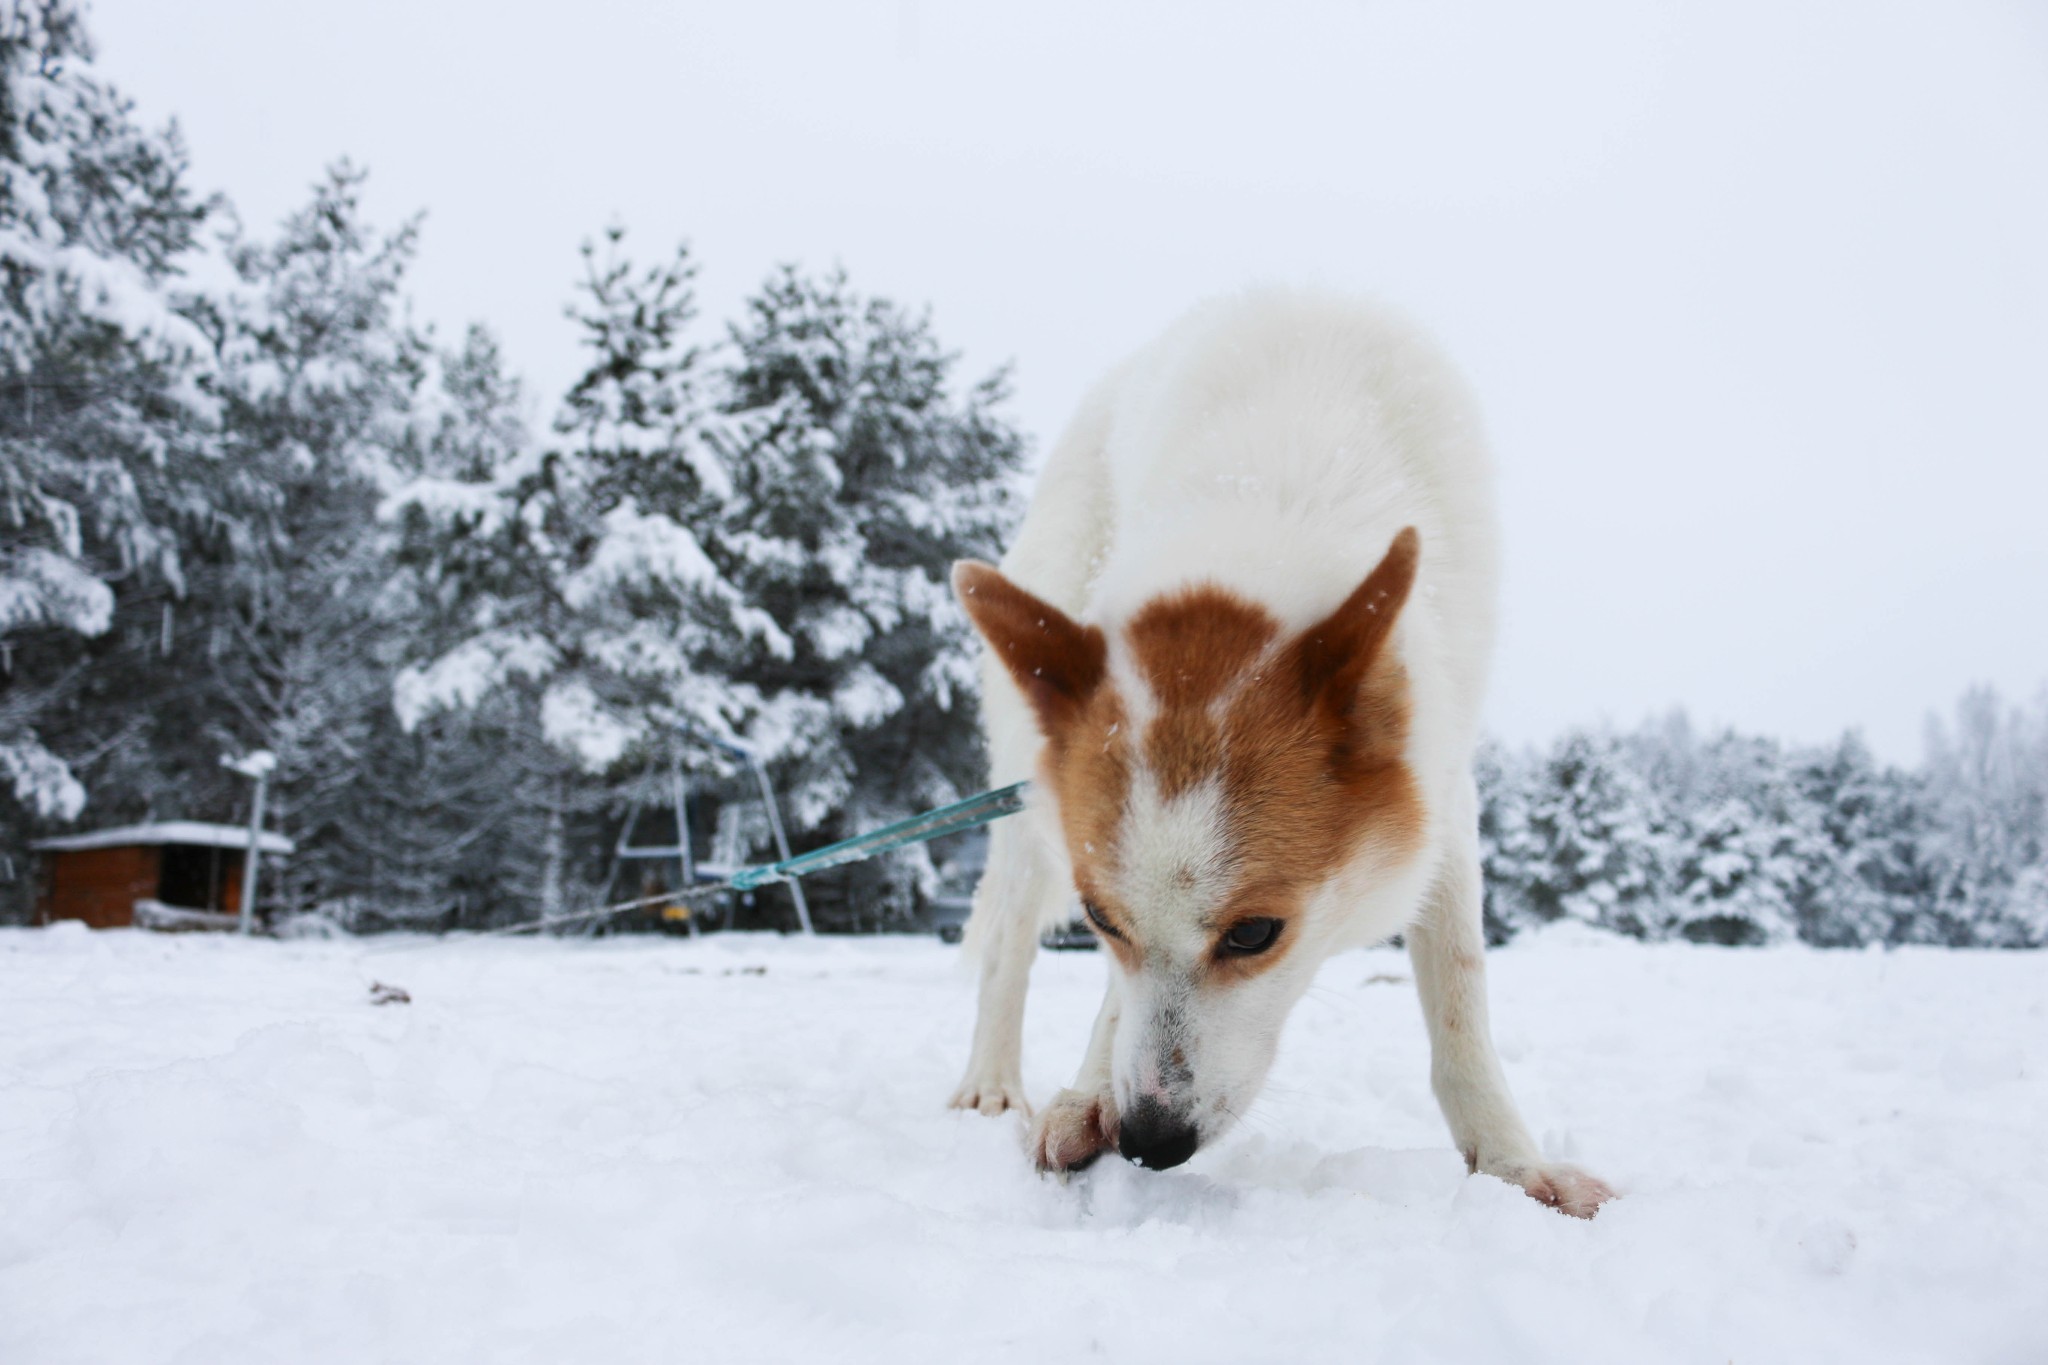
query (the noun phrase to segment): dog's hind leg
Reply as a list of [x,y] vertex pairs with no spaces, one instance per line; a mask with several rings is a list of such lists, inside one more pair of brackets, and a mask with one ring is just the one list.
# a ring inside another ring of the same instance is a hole
[[1481,906],[1481,876],[1475,834],[1476,799],[1467,788],[1459,809],[1450,814],[1453,832],[1443,863],[1419,917],[1406,935],[1431,1044],[1433,1090],[1469,1169],[1516,1183],[1538,1200],[1576,1216],[1589,1217],[1615,1193],[1604,1182],[1572,1166],[1543,1161],[1512,1098],[1491,1038],[1486,991]]
[[1039,1170],[1059,1172],[1081,1169],[1118,1143],[1119,1117],[1112,1086],[1113,1046],[1121,1011],[1117,977],[1111,973],[1084,1060],[1072,1086],[1058,1093],[1034,1122],[1029,1146]]
[[1018,817],[992,827],[987,865],[975,892],[967,939],[968,948],[979,956],[980,979],[976,1021],[966,1073],[950,1102],[952,1106],[994,1116],[1012,1108],[1029,1114],[1021,1076],[1022,1028],[1029,974],[1048,902],[1064,897],[1063,883],[1036,841],[1038,836]]

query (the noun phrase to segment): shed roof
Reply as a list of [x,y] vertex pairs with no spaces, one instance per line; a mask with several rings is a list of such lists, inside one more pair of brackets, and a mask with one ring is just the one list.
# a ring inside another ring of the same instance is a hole
[[[133,825],[34,841],[30,847],[39,851],[76,851],[140,845],[182,845],[247,850],[250,835],[246,827],[187,821],[168,821]],[[266,830],[260,837],[260,848],[264,853],[289,854],[296,848],[292,840]]]

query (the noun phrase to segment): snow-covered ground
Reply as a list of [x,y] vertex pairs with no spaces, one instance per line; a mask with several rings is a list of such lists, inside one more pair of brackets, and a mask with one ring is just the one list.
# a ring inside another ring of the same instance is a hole
[[[1336,959],[1296,1014],[1271,1087],[1244,1131],[1180,1169],[1149,1174],[1110,1160],[1063,1186],[1026,1169],[1017,1122],[946,1112],[973,1006],[956,951],[925,940],[470,941],[388,951],[392,943],[271,943],[82,929],[0,931],[0,1361],[108,1362],[1230,1361],[2040,1361],[2048,1358],[2048,954],[1718,950],[1548,938],[1493,955],[1497,1028],[1514,1084],[1546,1146],[1609,1177],[1627,1193],[1589,1225],[1554,1214],[1493,1179],[1466,1177],[1427,1092],[1424,1042],[1404,957],[1384,950]],[[1049,1096],[1079,1054],[1104,964],[1078,953],[1039,961],[1025,1063],[1034,1095]],[[372,1005],[373,980],[404,986],[411,1004]]]

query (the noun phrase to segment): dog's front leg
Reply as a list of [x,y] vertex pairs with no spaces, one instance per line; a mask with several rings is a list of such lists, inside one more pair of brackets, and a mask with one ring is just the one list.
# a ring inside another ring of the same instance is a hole
[[1540,1201],[1579,1217],[1589,1217],[1615,1192],[1602,1181],[1572,1166],[1542,1160],[1511,1096],[1491,1038],[1485,982],[1480,870],[1475,840],[1467,833],[1447,850],[1445,862],[1418,920],[1406,934],[1432,1050],[1432,1087],[1469,1169],[1511,1181]]
[[951,1106],[993,1116],[1012,1108],[1029,1115],[1021,1074],[1022,1027],[1030,968],[1035,957],[1044,901],[1060,894],[1055,875],[1029,833],[1008,822],[992,830],[988,863],[976,889],[967,945],[979,956],[980,977],[975,1028],[966,1071],[950,1102]]
[[1112,1082],[1113,1045],[1121,1010],[1117,975],[1112,970],[1081,1068],[1072,1087],[1059,1092],[1034,1123],[1029,1146],[1040,1171],[1060,1172],[1082,1169],[1117,1144],[1119,1123]]

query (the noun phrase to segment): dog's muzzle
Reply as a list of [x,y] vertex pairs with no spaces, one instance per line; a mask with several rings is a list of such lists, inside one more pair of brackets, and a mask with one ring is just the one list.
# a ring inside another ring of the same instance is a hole
[[1118,1145],[1120,1154],[1132,1163],[1148,1169],[1165,1169],[1182,1164],[1194,1154],[1200,1144],[1200,1136],[1195,1124],[1147,1096],[1122,1116]]

